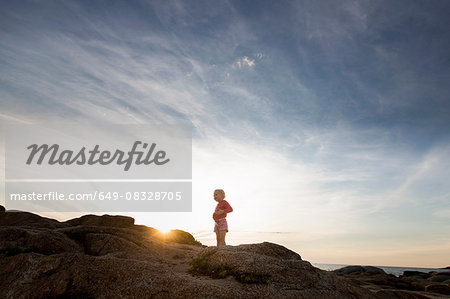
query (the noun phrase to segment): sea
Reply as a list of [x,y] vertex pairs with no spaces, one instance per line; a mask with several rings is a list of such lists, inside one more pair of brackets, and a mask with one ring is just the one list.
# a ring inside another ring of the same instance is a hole
[[[404,271],[417,271],[424,272],[426,273],[435,271],[437,272],[441,272],[450,271],[450,269],[445,269],[425,268],[403,267],[378,266],[374,266],[383,270],[388,274],[392,274],[398,277],[398,276],[402,275]],[[312,263],[312,265],[320,269],[328,271],[331,271],[345,267],[351,265],[337,264],[326,264]]]

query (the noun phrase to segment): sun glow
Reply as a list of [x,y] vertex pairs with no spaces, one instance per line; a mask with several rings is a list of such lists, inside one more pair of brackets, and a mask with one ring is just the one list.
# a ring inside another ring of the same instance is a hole
[[158,229],[159,232],[165,235],[167,235],[173,230],[169,228],[164,228],[166,229]]

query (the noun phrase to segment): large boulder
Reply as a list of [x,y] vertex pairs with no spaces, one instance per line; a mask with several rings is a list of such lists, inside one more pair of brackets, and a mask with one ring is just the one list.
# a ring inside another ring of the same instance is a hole
[[65,223],[71,226],[77,226],[81,225],[86,226],[97,226],[118,227],[132,227],[134,224],[134,220],[132,217],[112,215],[104,215],[100,216],[94,215],[84,215],[84,216],[66,221]]
[[56,220],[39,216],[35,214],[27,212],[15,211],[8,211],[4,213],[0,213],[0,226],[24,226],[36,228],[50,228],[50,229],[54,228],[65,227],[66,225]]
[[376,267],[368,266],[349,266],[333,271],[333,272],[339,275],[350,279],[356,283],[360,285],[368,285],[383,289],[411,290],[416,291],[423,291],[426,284],[421,284],[417,283],[416,279],[412,278],[407,278],[403,279],[392,274],[387,274],[381,269]]
[[449,285],[439,284],[433,284],[425,287],[425,289],[427,292],[440,293],[438,294],[450,295],[450,287]]
[[64,234],[46,229],[37,229],[26,227],[0,227],[0,252],[8,256],[26,252],[34,252],[48,255],[66,252],[81,252],[82,248],[77,243],[70,239]]
[[116,252],[129,253],[144,252],[146,248],[135,243],[131,241],[114,235],[108,234],[101,234],[91,233],[86,235],[84,242],[85,253],[91,255],[100,256],[105,255]]
[[269,285],[261,296],[266,297],[315,298],[347,298],[351,297],[364,298],[375,298],[372,294],[356,287],[348,281],[330,273],[313,267],[310,263],[301,259],[300,255],[276,244],[265,242],[264,243],[235,246],[209,247],[202,250],[192,263],[191,273],[219,278],[231,277],[242,283]]
[[163,262],[154,259],[150,257],[145,261],[130,259],[117,258],[113,256],[106,256],[96,257],[79,253],[67,253],[49,256],[45,256],[34,253],[26,253],[0,260],[0,270],[4,274],[0,284],[2,288],[2,298],[148,298],[152,297],[161,298],[169,298],[171,293],[181,295],[181,286],[177,284],[182,284],[184,280],[177,280],[171,273],[169,266]]
[[419,279],[427,279],[432,276],[430,275],[432,274],[428,273],[417,271],[405,271],[402,273],[404,274],[399,277],[402,278],[406,278],[406,277],[410,278]]
[[450,280],[450,271],[447,271],[443,272],[433,272],[432,276],[429,279],[430,281],[435,282],[443,282],[449,280]]
[[167,233],[158,233],[154,234],[155,237],[159,239],[164,241],[178,243],[183,244],[196,245],[200,245],[201,247],[201,243],[195,240],[195,239],[190,233],[180,230],[172,230]]
[[332,271],[333,272],[339,275],[358,274],[364,273],[371,274],[385,274],[387,273],[383,270],[379,268],[371,266],[363,266],[356,265],[352,266],[348,266]]

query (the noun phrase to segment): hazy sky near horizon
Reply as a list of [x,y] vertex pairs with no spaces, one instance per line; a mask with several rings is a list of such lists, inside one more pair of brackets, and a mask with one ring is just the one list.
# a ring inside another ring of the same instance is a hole
[[[0,17],[0,118],[1,122],[34,123],[52,121],[172,124],[189,121],[193,126],[193,213],[135,213],[136,222],[159,228],[179,228],[193,232],[208,245],[214,245],[211,215],[215,205],[212,196],[213,188],[222,187],[235,211],[229,215],[230,232],[227,238],[230,244],[272,241],[290,247],[311,262],[439,267],[450,265],[450,237],[450,83],[450,2],[446,1],[1,1]],[[66,220],[74,215],[66,214],[57,216]]]

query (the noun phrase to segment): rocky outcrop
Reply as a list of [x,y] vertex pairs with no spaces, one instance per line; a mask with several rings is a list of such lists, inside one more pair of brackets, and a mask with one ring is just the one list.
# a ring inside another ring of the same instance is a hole
[[375,291],[375,293],[385,299],[424,299],[437,298],[435,297],[430,297],[426,295],[416,292],[402,290],[392,289],[383,289]]
[[153,298],[323,298],[445,298],[448,293],[447,272],[435,273],[405,272],[401,278],[389,275],[379,268],[364,266],[347,267],[332,273],[315,268],[298,254],[282,246],[268,242],[236,246],[214,247],[203,246],[188,233],[180,230],[174,230],[167,234],[162,234],[156,229],[134,224],[134,219],[130,217],[105,215],[101,216],[89,215],[63,222],[24,212],[0,212],[0,298],[54,298],[61,297],[84,298],[134,297]]
[[450,271],[445,271],[447,272],[436,272],[430,273],[430,277],[428,279],[433,282],[437,282],[450,283]]
[[65,227],[66,225],[56,220],[39,216],[35,214],[26,212],[12,212],[8,211],[0,214],[0,226],[18,226],[22,227],[43,228],[47,228],[51,229],[61,227]]
[[101,216],[89,215],[63,222],[24,212],[7,212],[0,215],[0,298],[55,298],[60,297],[83,298],[236,298],[383,298],[376,294],[332,273],[315,268],[297,254],[280,245],[267,243],[220,247],[204,247],[188,233],[176,229],[165,235],[155,229],[134,224],[134,218],[119,216]]
[[431,278],[431,273],[427,273],[418,271],[404,271],[402,277],[404,278],[421,279],[428,279],[430,276]]
[[425,291],[430,292],[437,293],[445,295],[450,295],[450,285],[438,284],[430,284],[432,285],[428,285],[425,287]]
[[371,274],[386,274],[385,271],[379,268],[371,266],[362,266],[356,265],[354,266],[348,266],[332,271],[335,273],[339,275],[358,274],[366,273]]
[[250,297],[283,298],[375,298],[373,294],[355,286],[349,281],[340,278],[336,275],[313,267],[310,263],[301,259],[300,255],[276,244],[265,242],[260,244],[252,244],[236,246],[214,247],[208,247],[200,252],[191,264],[192,266],[191,273],[225,278],[231,277],[239,282],[252,284],[258,286],[246,287],[252,289],[251,293],[244,292],[230,293],[228,297]]
[[92,215],[85,215],[81,217],[64,222],[70,226],[77,226],[81,225],[86,226],[97,226],[118,227],[132,227],[134,224],[134,220],[132,217],[112,215],[104,215],[100,216]]
[[448,280],[450,272],[434,272],[426,273],[418,271],[404,271],[403,275],[397,277],[391,274],[387,274],[381,269],[373,267],[363,266],[349,266],[333,271],[333,272],[341,276],[352,280],[354,283],[371,290],[384,298],[450,298],[449,293],[450,285]]
[[298,254],[282,246],[268,242],[235,246],[207,247],[196,241],[191,234],[180,230],[174,230],[164,235],[156,229],[134,224],[134,219],[129,217],[105,215],[101,216],[89,215],[63,222],[24,212],[7,212],[0,213],[0,298],[178,298],[399,298],[444,298],[448,295],[447,274],[405,272],[404,277],[396,277],[374,267],[348,267],[332,273],[315,268]]
[[34,252],[48,255],[67,252],[81,252],[81,247],[73,240],[72,240],[62,233],[45,229],[40,229],[17,227],[0,226],[0,252],[9,256],[20,253],[29,252]]

